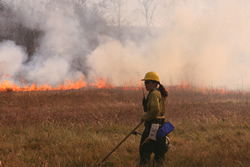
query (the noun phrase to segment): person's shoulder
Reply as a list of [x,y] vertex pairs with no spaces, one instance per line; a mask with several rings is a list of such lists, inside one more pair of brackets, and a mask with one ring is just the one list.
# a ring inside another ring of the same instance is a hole
[[160,97],[161,95],[160,91],[159,90],[155,88],[155,89],[152,90],[150,94],[152,94],[154,96]]

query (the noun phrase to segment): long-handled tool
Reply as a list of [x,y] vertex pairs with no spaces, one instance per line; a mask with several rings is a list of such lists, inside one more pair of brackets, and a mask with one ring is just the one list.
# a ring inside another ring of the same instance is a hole
[[99,166],[114,152],[129,136],[135,132],[135,130],[144,122],[140,122],[126,137],[111,151],[108,155],[104,158],[103,159],[98,165]]

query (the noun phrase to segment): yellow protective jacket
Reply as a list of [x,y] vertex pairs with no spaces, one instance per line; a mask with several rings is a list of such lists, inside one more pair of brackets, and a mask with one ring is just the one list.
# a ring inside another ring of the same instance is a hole
[[160,91],[156,88],[150,90],[149,94],[147,98],[147,112],[142,116],[141,120],[144,121],[152,121],[154,119],[161,119],[165,118],[165,98],[162,96]]

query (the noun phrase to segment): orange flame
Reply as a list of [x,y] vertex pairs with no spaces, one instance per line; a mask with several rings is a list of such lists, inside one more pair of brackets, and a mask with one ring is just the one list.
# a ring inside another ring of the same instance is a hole
[[[2,81],[2,83],[0,79],[0,92],[5,92],[12,91],[16,92],[23,91],[36,91],[57,90],[63,90],[78,89],[88,87],[95,87],[99,89],[109,89],[114,88],[116,87],[111,84],[113,83],[107,83],[105,79],[101,78],[96,78],[95,82],[87,82],[83,81],[83,77],[80,77],[78,81],[74,82],[70,81],[65,81],[64,84],[61,84],[55,87],[52,87],[52,86],[48,84],[38,85],[34,83],[31,85],[27,85],[23,79],[21,79],[23,86],[21,87],[17,85],[6,79],[5,78],[10,76],[11,75],[7,74],[3,76]],[[188,83],[189,82],[183,81],[185,82],[181,82],[181,84],[175,86],[171,86],[167,88],[170,90],[196,90],[204,92],[211,92],[220,93],[222,94],[229,93],[228,91],[224,89],[206,88],[203,87],[197,88]],[[137,86],[133,86],[133,85],[129,83],[125,83],[121,88],[121,89],[126,90],[139,90],[143,86],[141,81],[138,81],[138,82]]]
[[100,78],[95,80],[97,81],[95,83],[91,83],[88,85],[93,86],[99,88],[99,89],[104,88],[114,88],[114,87],[111,83],[109,84],[104,80],[106,79]]
[[15,91],[15,92],[24,91],[35,91],[54,90],[65,90],[74,89],[78,89],[90,86],[92,87],[96,87],[100,89],[103,88],[113,88],[115,87],[111,84],[107,84],[105,80],[101,78],[96,80],[96,82],[94,83],[88,83],[83,81],[82,76],[78,81],[74,82],[70,81],[65,81],[64,84],[61,84],[55,87],[52,87],[52,86],[48,84],[44,84],[39,86],[35,83],[29,86],[30,85],[24,84],[26,83],[22,80],[24,86],[22,87],[19,86],[4,78],[10,75],[4,75],[2,84],[0,81],[0,92]]

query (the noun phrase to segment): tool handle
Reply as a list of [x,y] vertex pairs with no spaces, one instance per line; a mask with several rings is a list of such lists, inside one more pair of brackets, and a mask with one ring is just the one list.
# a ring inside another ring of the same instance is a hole
[[103,159],[99,164],[99,166],[114,152],[129,136],[143,123],[142,121],[127,135],[112,151],[104,158]]

